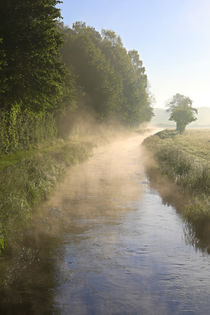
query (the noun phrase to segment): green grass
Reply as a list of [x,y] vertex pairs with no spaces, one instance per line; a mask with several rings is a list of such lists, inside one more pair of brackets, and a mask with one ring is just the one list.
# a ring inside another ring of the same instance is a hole
[[178,184],[183,186],[183,188],[193,193],[204,193],[208,195],[210,194],[210,130],[188,131],[182,135],[178,134],[174,131],[170,130],[164,130],[145,140],[144,145],[153,152],[160,165],[162,172],[166,174]]
[[191,222],[195,226],[206,225],[209,229],[210,215],[210,130],[190,130],[181,135],[172,130],[164,130],[148,138],[144,141],[144,145],[151,151],[160,168],[161,172],[182,188],[182,191],[184,191],[191,195],[191,202],[188,203],[185,208],[184,213],[185,218]]
[[158,145],[171,146],[171,145],[177,147],[177,149],[181,150],[192,158],[197,160],[201,159],[210,162],[210,129],[206,129],[202,130],[190,130],[181,135],[176,133],[176,131],[172,130],[165,130],[158,133],[149,139],[144,142],[149,145],[153,143],[153,141],[157,141]]
[[0,155],[0,170],[2,170],[7,167],[10,166],[14,165],[24,159],[27,158],[31,157],[36,151],[35,150],[32,150],[28,151],[20,151],[15,153],[11,153],[3,155]]
[[18,163],[19,163],[23,160],[30,158],[37,155],[37,153],[42,154],[46,154],[56,152],[63,151],[64,147],[69,147],[73,145],[74,144],[80,143],[82,141],[70,141],[64,144],[64,141],[60,139],[53,141],[50,143],[46,143],[34,146],[34,147],[27,150],[22,151],[18,151],[14,153],[2,154],[0,156],[0,171],[9,166],[13,166]]
[[72,141],[65,142],[58,140],[45,146],[43,145],[36,149],[0,156],[0,237],[0,252],[6,245],[11,246],[20,237],[21,231],[27,223],[32,213],[34,208],[40,201],[44,200],[49,193],[55,186],[58,180],[63,175],[66,168],[88,158],[92,149],[92,144],[86,142]]

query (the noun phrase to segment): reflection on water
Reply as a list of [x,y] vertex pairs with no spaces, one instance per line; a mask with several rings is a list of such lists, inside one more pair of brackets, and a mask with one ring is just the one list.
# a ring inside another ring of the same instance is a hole
[[[161,175],[159,168],[153,165],[152,167],[150,166],[147,167],[147,173],[150,183],[150,187],[159,193],[160,196],[164,205],[172,205],[176,209],[178,213],[182,214],[184,207],[188,204],[192,202],[190,195],[184,194],[181,187],[179,187],[173,183],[168,181],[165,177]],[[205,252],[210,253],[210,223],[207,219],[205,222],[199,222],[193,225],[185,219],[185,239],[186,243],[192,244],[196,248]]]
[[162,199],[154,186],[149,183],[142,166],[142,158],[140,148],[141,136],[134,136],[97,149],[94,155],[89,161],[77,166],[70,170],[65,180],[50,199],[34,217],[31,227],[26,233],[24,242],[16,251],[0,262],[1,272],[1,297],[0,306],[4,313],[25,314],[208,314],[210,305],[209,297],[210,291],[209,279],[210,273],[210,257],[198,250],[190,243],[186,241],[186,227],[181,217],[171,205],[169,201],[163,203]]
[[0,274],[0,314],[48,314],[52,309],[56,310],[56,307],[53,307],[54,303],[54,288],[56,284],[54,277],[55,271],[55,259],[53,256],[53,247],[52,240],[43,235],[42,242],[35,244],[33,239],[31,245],[27,242],[23,243],[18,249],[17,247],[13,254],[1,259],[0,264],[1,269]]

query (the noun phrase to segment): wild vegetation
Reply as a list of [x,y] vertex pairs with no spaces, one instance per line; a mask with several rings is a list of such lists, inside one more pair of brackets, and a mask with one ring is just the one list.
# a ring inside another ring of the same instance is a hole
[[129,126],[135,126],[144,121],[150,120],[152,112],[146,74],[138,53],[134,50],[128,52],[123,46],[121,39],[112,30],[102,30],[101,33],[81,22],[76,22],[71,29],[60,22],[60,10],[55,6],[60,2],[55,0],[40,0],[33,3],[27,0],[10,1],[0,7],[1,16],[0,39],[0,106],[1,110],[10,111],[17,103],[21,110],[29,110],[36,113],[45,112],[51,112],[57,117],[67,115],[71,116],[82,108],[90,110],[101,121],[114,118]]
[[4,248],[5,240],[11,245],[18,239],[21,237],[21,229],[27,222],[31,215],[34,208],[40,201],[44,200],[55,185],[58,179],[63,175],[66,168],[74,164],[87,158],[91,151],[92,146],[90,143],[73,141],[69,142],[57,141],[47,147],[43,146],[39,148],[39,153],[35,150],[28,151],[26,155],[20,154],[11,154],[1,157],[0,172],[1,179],[0,188],[0,249]]
[[[55,6],[60,2],[55,0],[40,0],[32,3],[27,0],[21,0],[8,2],[0,5],[1,18],[0,35],[0,102],[1,142],[6,134],[7,141],[14,140],[14,133],[19,133],[18,129],[23,126],[24,131],[17,137],[22,138],[21,142],[27,143],[27,138],[30,132],[31,143],[39,141],[44,137],[33,136],[37,131],[37,123],[30,123],[34,120],[39,121],[39,128],[51,128],[51,121],[48,121],[49,115],[55,119],[58,136],[67,137],[75,118],[82,111],[90,112],[97,120],[103,122],[112,119],[130,127],[136,127],[139,123],[150,120],[152,116],[152,110],[145,69],[137,51],[127,51],[124,47],[120,37],[110,30],[104,30],[100,33],[82,22],[76,22],[71,29],[60,22],[61,17],[60,10]],[[22,144],[14,146],[7,144],[5,150],[19,149]]]
[[89,145],[82,143],[73,144],[68,140],[69,134],[74,129],[80,118],[89,115],[98,123],[105,123],[111,120],[126,127],[133,128],[152,117],[152,110],[145,69],[137,51],[127,51],[123,46],[122,39],[110,30],[103,30],[100,34],[95,28],[87,26],[84,22],[77,22],[70,28],[61,23],[61,13],[57,6],[61,2],[56,0],[12,0],[0,4],[0,156],[0,248],[4,248],[5,240],[9,240],[11,230],[16,231],[17,222],[24,223],[30,215],[34,204],[43,199],[63,171],[64,167],[87,156],[90,149]]
[[57,26],[57,20],[61,17],[60,10],[56,8],[56,4],[60,1],[52,0],[40,0],[36,1],[20,0],[11,0],[0,4],[1,19],[0,34],[1,42],[0,67],[0,108],[10,110],[15,103],[20,104],[21,108],[26,108],[37,112],[45,110],[52,110],[57,107],[62,93],[64,68],[59,59],[60,57],[59,49],[62,44],[62,37]]
[[116,32],[109,30],[104,30],[100,33],[92,27],[86,26],[86,24],[81,22],[76,22],[71,29],[61,24],[59,25],[61,30],[64,35],[64,44],[61,50],[62,60],[70,75],[71,72],[70,81],[67,81],[67,86],[74,86],[80,96],[81,104],[77,102],[76,107],[78,108],[82,105],[86,107],[93,112],[100,121],[104,121],[113,118],[126,125],[136,127],[141,122],[150,120],[152,113],[152,109],[150,105],[150,98],[147,85],[147,77],[141,60],[137,51],[133,50],[128,52],[123,46],[121,38],[114,33]]
[[17,104],[12,107],[10,111],[0,111],[0,119],[1,123],[0,128],[0,154],[5,154],[11,152],[16,152],[22,150],[27,150],[36,145],[57,138],[57,133],[56,122],[54,117],[52,113],[48,112],[41,112],[37,113],[27,110],[21,110],[20,106]]
[[210,132],[207,130],[190,130],[181,135],[172,130],[164,130],[145,140],[144,144],[153,154],[158,163],[163,174],[167,175],[168,177],[178,185],[182,187],[182,191],[189,192],[192,197],[191,199],[185,207],[184,214],[187,219],[194,225],[199,227],[202,226],[203,232],[209,230],[210,218]]

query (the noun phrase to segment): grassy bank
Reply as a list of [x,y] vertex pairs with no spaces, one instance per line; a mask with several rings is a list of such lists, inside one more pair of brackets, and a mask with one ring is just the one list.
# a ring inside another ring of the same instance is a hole
[[52,190],[59,178],[63,175],[66,168],[76,163],[86,159],[90,154],[92,147],[91,143],[78,141],[69,141],[55,140],[54,142],[43,145],[28,151],[21,151],[0,156],[0,175],[1,179],[0,186],[0,251],[7,245],[12,245],[21,235],[21,231],[28,221],[35,206],[41,201],[45,199],[48,193]]
[[182,188],[182,191],[184,191],[192,196],[191,201],[188,201],[185,206],[184,213],[185,217],[195,226],[202,226],[203,231],[208,230],[210,226],[210,130],[193,130],[187,131],[182,135],[178,134],[174,131],[170,130],[164,130],[148,138],[144,141],[144,145],[151,151],[160,168],[161,172]]

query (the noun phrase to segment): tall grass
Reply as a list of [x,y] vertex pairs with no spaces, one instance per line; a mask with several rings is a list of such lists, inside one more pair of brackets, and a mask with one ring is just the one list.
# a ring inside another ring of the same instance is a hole
[[207,161],[196,160],[191,156],[187,155],[183,150],[181,150],[175,146],[167,147],[169,146],[163,146],[156,151],[155,155],[161,167],[162,172],[167,175],[172,179],[179,185],[181,185],[184,189],[189,191],[193,193],[201,193],[210,194],[210,165]]
[[21,236],[21,231],[28,221],[32,214],[32,211],[39,202],[45,199],[63,173],[67,166],[70,166],[87,158],[91,151],[92,145],[88,143],[67,143],[60,141],[58,144],[43,150],[31,157],[22,160],[18,163],[0,170],[0,176],[1,180],[0,185],[0,251],[5,248],[5,244],[12,246]]
[[[162,173],[165,174],[178,184],[182,186],[184,190],[187,190],[194,194],[203,194],[210,195],[210,160],[209,162],[210,148],[209,151],[209,155],[207,154],[206,158],[201,158],[202,148],[197,144],[196,148],[193,142],[194,151],[192,155],[192,148],[189,149],[190,143],[190,138],[188,134],[186,137],[186,143],[184,142],[185,136],[181,135],[181,137],[172,131],[163,131],[151,137],[150,137],[144,141],[145,146],[153,153],[160,166]],[[206,143],[208,143],[208,139],[205,133]]]
[[33,208],[41,201],[45,199],[47,195],[55,185],[58,179],[64,172],[65,168],[74,164],[87,158],[93,145],[82,141],[76,142],[65,141],[57,138],[57,129],[55,119],[53,113],[36,113],[26,110],[21,110],[20,104],[15,104],[10,111],[0,111],[0,214],[0,253],[5,247],[5,245],[12,245],[21,235],[22,228],[28,221],[32,213]]
[[178,135],[172,131],[163,131],[144,140],[144,145],[152,152],[160,167],[161,172],[167,176],[178,185],[182,187],[182,190],[191,194],[191,201],[186,205],[183,213],[186,220],[194,226],[197,234],[209,237],[210,217],[210,145],[209,132],[203,131],[199,131],[189,132],[183,135]]

